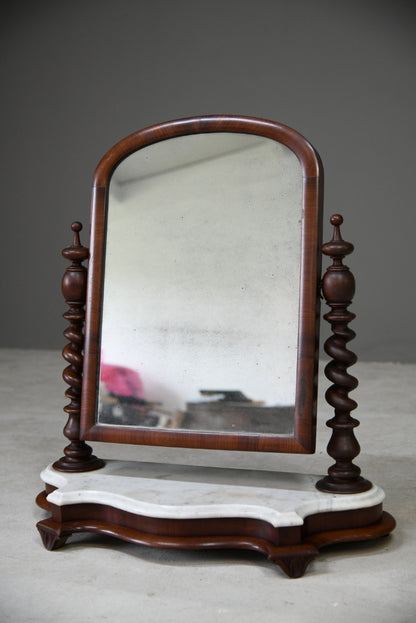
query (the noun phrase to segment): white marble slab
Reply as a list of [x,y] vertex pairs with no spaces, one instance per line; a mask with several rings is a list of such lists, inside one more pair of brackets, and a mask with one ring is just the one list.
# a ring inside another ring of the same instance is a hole
[[375,485],[367,492],[356,494],[331,494],[318,491],[314,486],[320,477],[316,475],[160,464],[108,460],[101,470],[82,473],[65,473],[57,471],[50,464],[41,474],[42,481],[58,488],[47,496],[48,501],[59,506],[80,503],[97,503],[109,505],[133,513],[159,518],[185,519],[227,517],[251,518],[264,520],[276,527],[302,525],[305,517],[318,512],[350,510],[374,506],[384,501],[384,491]]

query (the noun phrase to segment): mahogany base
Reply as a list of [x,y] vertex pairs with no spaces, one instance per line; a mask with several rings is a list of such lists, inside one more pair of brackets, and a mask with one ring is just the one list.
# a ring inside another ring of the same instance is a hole
[[[256,520],[225,519],[221,520],[157,520],[148,517],[134,516],[133,522],[129,513],[112,508],[99,505],[95,508],[90,505],[75,505],[68,509],[70,515],[81,515],[78,519],[63,521],[56,521],[53,516],[61,514],[52,506],[52,518],[38,522],[37,526],[46,549],[53,550],[63,546],[69,536],[76,533],[87,532],[102,534],[140,545],[162,548],[179,549],[244,549],[257,551],[279,566],[290,578],[299,578],[304,574],[308,566],[315,558],[322,547],[337,543],[369,540],[388,535],[395,528],[395,519],[389,514],[383,511],[376,522],[361,527],[336,529],[326,529],[327,524],[348,523],[348,516],[354,515],[354,520],[358,519],[357,512],[348,511],[342,519],[334,516],[333,521],[317,516],[311,517],[312,522],[322,523],[323,529],[309,534],[308,528],[298,531],[291,527],[274,529]],[[372,512],[377,515],[380,509],[374,508]],[[265,535],[271,531],[271,540]],[[282,543],[296,541],[286,546]],[[240,536],[233,536],[236,531]],[[116,521],[110,520],[117,517]]]
[[[47,468],[45,491],[39,494],[36,501],[39,506],[51,513],[51,517],[39,522],[37,527],[47,550],[60,548],[73,533],[89,532],[114,537],[136,544],[160,548],[185,549],[213,549],[224,548],[253,550],[261,553],[277,565],[291,578],[301,577],[323,547],[337,543],[369,540],[388,535],[395,528],[395,519],[383,510],[381,502],[371,504],[371,498],[361,498],[363,506],[344,510],[332,510],[346,498],[329,494],[313,493],[313,483],[299,484],[302,475],[292,475],[298,482],[298,488],[291,491],[285,490],[281,481],[275,492],[282,497],[282,515],[291,516],[293,507],[300,512],[301,504],[295,498],[300,495],[310,505],[309,496],[316,496],[321,509],[326,502],[332,509],[307,514],[302,519],[298,516],[284,525],[279,519],[267,514],[274,504],[257,497],[259,492],[251,472],[237,474],[237,470],[229,470],[222,477],[226,479],[219,487],[211,480],[218,473],[211,471],[204,483],[196,483],[192,478],[193,471],[175,472],[175,481],[166,483],[165,477],[152,480],[149,494],[145,492],[146,478],[136,478],[141,504],[150,511],[154,510],[153,517],[138,511],[133,495],[129,498],[107,484],[107,479],[112,478],[119,468],[134,469],[134,465],[110,462],[102,471],[102,476],[94,474],[94,489],[88,476],[65,476],[66,482],[72,477],[73,487],[65,486],[61,476]],[[234,506],[226,502],[213,504],[212,494],[217,490],[218,500],[234,487],[237,495],[243,488],[248,499],[249,511],[244,505]],[[183,503],[174,508],[164,492],[163,485],[176,486],[179,497],[183,495]],[[190,488],[196,496],[194,507],[190,509],[184,492]],[[228,485],[226,480],[245,477],[245,486],[238,483]],[[275,495],[272,486],[260,495]],[[272,478],[278,475],[262,472],[262,478]],[[157,469],[149,464],[143,464],[142,469]],[[242,516],[234,516],[230,514],[235,508]],[[130,474],[127,485],[135,486]],[[255,506],[256,499],[265,504]],[[154,496],[154,505],[147,502]],[[55,484],[46,481],[56,478]],[[377,492],[362,495],[381,495]]]

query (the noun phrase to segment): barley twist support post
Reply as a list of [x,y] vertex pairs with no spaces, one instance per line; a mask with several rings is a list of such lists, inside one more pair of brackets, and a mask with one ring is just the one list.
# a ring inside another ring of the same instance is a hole
[[72,246],[64,249],[61,254],[73,263],[66,269],[62,282],[62,291],[69,309],[63,316],[70,323],[63,335],[70,341],[63,349],[63,357],[69,364],[63,372],[63,378],[69,386],[65,394],[71,402],[63,409],[68,415],[68,420],[64,430],[64,435],[70,440],[70,444],[64,449],[64,456],[54,463],[54,468],[60,471],[69,472],[81,472],[95,470],[103,466],[104,462],[93,455],[91,447],[80,439],[80,417],[83,359],[85,309],[86,293],[87,270],[82,263],[89,258],[89,250],[81,245],[79,233],[83,227],[80,222],[74,222],[71,227],[74,234]]
[[360,476],[361,469],[351,462],[361,451],[353,429],[359,425],[359,421],[351,417],[350,412],[357,407],[357,403],[349,397],[348,393],[358,386],[358,380],[347,372],[347,368],[355,363],[357,358],[353,352],[347,349],[346,344],[355,337],[355,333],[347,326],[356,316],[348,310],[355,292],[355,280],[348,267],[343,264],[344,257],[352,252],[354,248],[352,244],[343,240],[340,231],[340,225],[344,222],[341,215],[333,215],[330,220],[334,228],[332,240],[322,246],[322,252],[334,261],[328,268],[323,279],[322,290],[327,303],[332,310],[323,316],[331,325],[333,335],[324,344],[325,352],[333,358],[325,368],[326,377],[334,384],[326,391],[326,400],[334,408],[335,414],[326,424],[332,429],[332,435],[327,448],[328,454],[337,462],[328,469],[328,475],[319,481],[316,486],[319,490],[334,493],[360,493],[371,488],[372,484]]

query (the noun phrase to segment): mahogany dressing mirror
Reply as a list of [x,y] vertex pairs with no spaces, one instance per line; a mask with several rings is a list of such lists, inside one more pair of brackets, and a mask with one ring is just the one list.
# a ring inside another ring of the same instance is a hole
[[[322,192],[322,170],[318,154],[300,134],[281,124],[250,117],[210,116],[168,122],[139,131],[116,144],[102,159],[94,176],[90,249],[80,244],[81,223],[73,222],[73,243],[62,252],[69,261],[61,287],[68,306],[63,378],[69,386],[64,456],[42,470],[43,489],[36,503],[51,514],[36,524],[46,549],[59,549],[74,532],[93,532],[152,547],[187,549],[234,548],[260,551],[291,577],[300,577],[325,545],[387,536],[395,528],[394,518],[383,510],[384,490],[362,477],[353,460],[361,451],[353,430],[360,424],[351,414],[358,404],[348,395],[359,383],[347,370],[357,360],[348,343],[356,335],[348,326],[355,316],[349,310],[355,288],[354,276],[343,262],[354,246],[341,237],[342,216],[332,215],[333,239],[322,246],[322,253],[333,261],[320,279]],[[335,461],[326,476],[270,471],[102,459],[94,456],[86,440],[205,449],[302,453],[313,453],[315,445],[319,310],[320,291],[331,309],[324,316],[333,331],[323,346],[330,359],[324,371],[331,384],[325,396],[335,415],[327,423],[332,431],[327,451]]]
[[317,338],[319,303],[321,208],[319,159],[311,146],[299,134],[280,125],[255,119],[211,117],[167,123],[135,134],[115,146],[97,168],[94,186],[85,345],[85,357],[81,422],[83,438],[91,440],[206,448],[292,452],[313,452],[315,445]]

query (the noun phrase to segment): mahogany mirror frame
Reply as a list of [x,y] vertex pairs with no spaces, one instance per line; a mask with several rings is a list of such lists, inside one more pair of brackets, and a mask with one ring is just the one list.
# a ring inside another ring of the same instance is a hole
[[[257,118],[221,115],[186,118],[156,125],[140,130],[117,143],[100,161],[94,176],[91,215],[90,250],[86,304],[85,338],[81,406],[81,439],[105,442],[209,449],[295,453],[313,453],[315,449],[320,300],[321,242],[323,189],[323,172],[319,155],[303,136],[285,125]],[[179,136],[215,132],[230,132],[256,135],[274,140],[288,147],[297,157],[301,166],[303,180],[299,316],[294,428],[293,435],[271,435],[140,428],[135,427],[99,424],[96,420],[100,358],[100,331],[105,255],[106,224],[110,181],[115,168],[129,155],[151,144]]]

